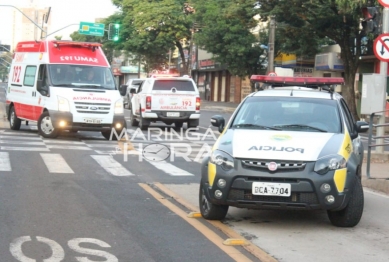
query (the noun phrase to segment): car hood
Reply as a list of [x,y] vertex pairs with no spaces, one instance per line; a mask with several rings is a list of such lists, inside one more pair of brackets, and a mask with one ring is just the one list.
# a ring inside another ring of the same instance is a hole
[[314,161],[324,156],[332,154],[339,154],[344,155],[342,148],[347,147],[349,151],[351,146],[350,140],[346,138],[344,134],[340,134],[316,132],[277,131],[259,130],[235,129],[228,129],[225,133],[220,136],[214,148],[225,151],[230,154],[235,158],[279,160]]

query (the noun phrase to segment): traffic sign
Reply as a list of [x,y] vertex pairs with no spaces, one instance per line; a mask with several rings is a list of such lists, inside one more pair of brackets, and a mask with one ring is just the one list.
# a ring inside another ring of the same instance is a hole
[[268,76],[276,76],[278,75],[274,72],[270,72],[269,71]]
[[389,33],[385,33],[378,36],[374,41],[373,46],[373,50],[375,54],[376,57],[380,60],[384,62],[389,62]]
[[80,22],[79,29],[78,33],[79,32],[81,34],[97,36],[104,36],[104,30],[105,26],[104,24],[96,23],[84,22]]
[[389,7],[389,0],[378,0],[380,4],[384,7]]

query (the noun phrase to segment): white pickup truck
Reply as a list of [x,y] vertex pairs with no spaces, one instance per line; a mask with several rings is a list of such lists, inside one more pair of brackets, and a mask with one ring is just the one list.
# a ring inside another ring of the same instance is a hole
[[183,123],[187,123],[187,128],[194,128],[199,125],[200,113],[200,97],[198,89],[195,83],[190,77],[158,76],[146,78],[135,94],[136,89],[130,89],[130,93],[134,93],[131,102],[131,126],[139,126],[142,130],[146,130],[149,126],[151,122],[155,122],[159,121],[169,125],[174,123],[176,128],[182,128]]

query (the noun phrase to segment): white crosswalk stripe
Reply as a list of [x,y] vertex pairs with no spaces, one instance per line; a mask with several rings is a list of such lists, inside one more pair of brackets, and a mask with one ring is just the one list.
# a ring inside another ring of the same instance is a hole
[[50,173],[74,173],[74,172],[60,154],[44,153],[40,154],[44,162]]
[[0,171],[12,171],[11,165],[10,162],[9,153],[7,152],[0,152]]
[[125,168],[118,162],[111,157],[110,156],[102,155],[92,155],[91,157],[102,167],[109,173],[115,176],[133,176],[134,174],[129,171]]

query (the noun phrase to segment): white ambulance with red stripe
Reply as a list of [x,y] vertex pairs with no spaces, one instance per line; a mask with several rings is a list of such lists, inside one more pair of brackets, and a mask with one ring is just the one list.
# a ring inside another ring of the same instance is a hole
[[56,138],[63,129],[71,132],[84,131],[99,131],[106,139],[110,139],[112,131],[121,132],[126,126],[123,111],[123,99],[116,86],[110,66],[104,54],[100,43],[77,42],[67,41],[45,40],[41,41],[29,41],[17,43],[10,69],[7,92],[6,107],[7,116],[12,130],[19,130],[23,121],[36,121],[39,134],[46,138]]

